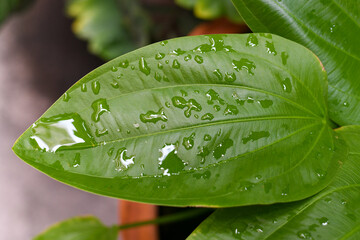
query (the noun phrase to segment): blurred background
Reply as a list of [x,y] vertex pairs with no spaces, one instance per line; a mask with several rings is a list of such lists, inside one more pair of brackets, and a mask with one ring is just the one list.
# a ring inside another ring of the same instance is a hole
[[56,222],[78,215],[96,215],[107,225],[119,223],[117,200],[83,192],[53,180],[29,166],[16,157],[11,148],[16,139],[65,91],[84,75],[105,62],[125,53],[145,45],[173,37],[211,33],[231,33],[248,31],[229,0],[51,0],[0,0],[0,210],[0,239],[22,240],[30,239]]

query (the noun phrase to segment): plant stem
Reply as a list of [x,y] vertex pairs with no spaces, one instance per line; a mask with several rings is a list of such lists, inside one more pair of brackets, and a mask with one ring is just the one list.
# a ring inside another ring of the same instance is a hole
[[120,225],[118,226],[118,230],[121,230],[140,226],[152,224],[158,224],[156,225],[166,224],[174,222],[182,221],[211,211],[211,209],[201,208],[195,208],[197,209],[193,209],[178,213],[166,216],[161,217],[154,219],[146,221],[137,222],[128,224]]

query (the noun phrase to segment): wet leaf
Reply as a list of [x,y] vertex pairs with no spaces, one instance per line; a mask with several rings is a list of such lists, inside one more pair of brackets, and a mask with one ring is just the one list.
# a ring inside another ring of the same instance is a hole
[[213,239],[327,239],[360,239],[360,153],[359,149],[360,141],[360,126],[349,126],[341,128],[337,131],[349,143],[349,155],[335,179],[328,187],[318,194],[308,199],[296,202],[269,206],[257,206],[223,209],[219,209],[207,219],[189,236],[188,240]]
[[280,35],[304,45],[313,51],[320,59],[323,63],[328,74],[329,86],[329,97],[328,101],[330,118],[341,125],[360,124],[360,86],[359,82],[360,68],[360,46],[359,42],[360,36],[360,0],[335,0],[331,1],[321,0],[302,0],[298,1],[286,0],[233,0],[235,5],[250,28],[255,32],[269,32]]
[[150,43],[149,39],[150,35],[148,31],[149,25],[149,20],[137,0],[77,0],[68,0],[67,5],[67,11],[68,15],[75,19],[72,27],[75,34],[80,38],[89,41],[89,49],[92,53],[97,55],[105,60],[110,60],[120,55]]
[[97,218],[90,216],[88,217],[76,217],[63,221],[52,226],[44,232],[35,237],[33,240],[88,240],[117,240],[118,230],[116,226],[112,227],[107,227],[102,224]]
[[[23,134],[14,146],[14,150],[18,156],[37,169],[58,180],[88,191],[109,196],[150,203],[181,206],[191,205],[222,206],[234,206],[294,201],[313,195],[328,185],[337,171],[339,161],[345,156],[343,144],[328,124],[326,104],[326,75],[320,62],[312,52],[294,42],[269,34],[252,34],[248,35],[214,35],[179,38],[154,44],[117,58],[88,74],[71,88],[37,121]],[[284,53],[288,56],[284,61]]]

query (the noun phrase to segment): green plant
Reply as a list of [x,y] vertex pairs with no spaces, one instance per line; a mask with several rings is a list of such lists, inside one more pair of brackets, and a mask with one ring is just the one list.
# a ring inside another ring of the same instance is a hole
[[243,23],[243,21],[239,14],[236,11],[230,0],[221,0],[223,1],[215,0],[174,0],[178,5],[188,9],[193,9],[195,16],[202,19],[209,20],[215,19],[221,17],[226,17],[233,22],[238,23]]
[[[48,175],[60,181],[91,192],[124,199],[170,206],[237,207],[217,210],[190,235],[188,239],[290,239],[294,238],[313,239],[358,239],[360,234],[360,185],[359,162],[360,126],[344,126],[359,124],[360,114],[357,106],[359,86],[358,81],[359,46],[355,40],[360,38],[359,2],[333,1],[277,1],[267,0],[247,1],[233,0],[243,18],[254,31],[270,32],[285,36],[306,46],[269,33],[257,33],[242,35],[214,35],[178,38],[154,44],[116,58],[88,74],[72,87],[37,121],[23,134],[14,146],[15,153],[26,162]],[[337,22],[330,28],[323,23],[329,19]],[[73,228],[74,232],[88,229]],[[326,70],[330,74],[328,85]],[[261,204],[269,206],[247,206]]]

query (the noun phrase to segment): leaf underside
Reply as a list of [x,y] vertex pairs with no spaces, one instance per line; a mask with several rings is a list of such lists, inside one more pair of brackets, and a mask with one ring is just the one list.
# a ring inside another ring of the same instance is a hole
[[329,97],[328,101],[330,118],[341,125],[360,124],[360,83],[359,79],[360,73],[360,46],[359,42],[360,36],[360,0],[333,0],[329,1],[317,0],[301,0],[297,1],[289,0],[232,0],[245,21],[254,32],[269,32],[280,35],[286,38],[297,42],[309,48],[317,55],[323,63],[328,74],[329,86]]
[[307,49],[295,43],[277,36],[268,34],[251,34],[247,35],[214,35],[179,38],[154,44],[117,58],[88,74],[66,92],[48,111],[23,134],[14,146],[15,153],[25,161],[46,174],[60,181],[91,192],[114,197],[157,204],[180,206],[234,206],[294,201],[313,195],[328,185],[339,167],[339,159],[345,158],[346,150],[342,141],[328,125],[326,102],[326,75],[319,60]]
[[218,210],[207,219],[188,237],[188,240],[213,239],[326,239],[360,239],[360,233],[360,153],[359,149],[360,141],[360,126],[349,126],[341,128],[337,131],[349,143],[350,149],[349,155],[335,179],[328,187],[318,194],[308,199],[296,202],[283,204],[277,204],[270,206],[257,206],[221,209]]

